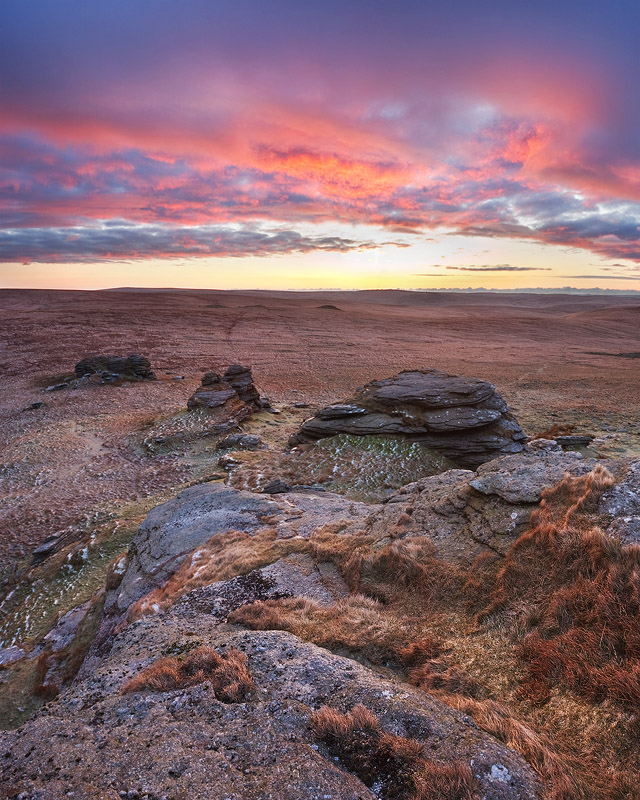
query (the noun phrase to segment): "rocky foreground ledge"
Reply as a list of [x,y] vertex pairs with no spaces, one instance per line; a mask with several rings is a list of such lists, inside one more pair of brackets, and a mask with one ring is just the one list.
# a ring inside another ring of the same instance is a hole
[[513,416],[509,413],[506,403],[493,385],[478,379],[453,376],[436,370],[410,370],[386,379],[374,381],[357,390],[354,396],[340,403],[327,406],[305,421],[298,432],[291,437],[290,445],[312,442],[341,433],[357,435],[400,435],[439,451],[461,466],[473,468],[498,456],[521,451],[526,436]]
[[[570,786],[563,798],[582,797],[579,780],[538,734],[508,716],[496,702],[512,677],[515,662],[509,660],[485,686],[456,667],[456,646],[473,647],[472,620],[459,602],[475,573],[475,602],[489,601],[496,568],[512,560],[543,493],[563,479],[569,483],[559,499],[578,500],[602,526],[608,551],[619,557],[640,537],[639,463],[607,462],[607,468],[543,441],[537,449],[496,459],[475,470],[452,470],[405,486],[385,502],[367,506],[330,493],[296,492],[280,495],[257,495],[212,483],[193,487],[150,512],[126,556],[113,564],[105,590],[93,605],[105,608],[97,635],[76,678],[65,685],[74,653],[67,628],[64,649],[52,647],[41,656],[43,688],[62,692],[20,729],[0,734],[3,797],[25,800],[89,800],[210,798],[214,800],[527,800],[551,796],[559,784]],[[483,634],[470,664],[492,662],[513,632],[508,618],[504,634]],[[600,487],[589,500],[592,484]]]

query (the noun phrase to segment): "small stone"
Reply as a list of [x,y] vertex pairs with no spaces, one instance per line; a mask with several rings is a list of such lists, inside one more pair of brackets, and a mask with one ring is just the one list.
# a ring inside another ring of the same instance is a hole
[[291,488],[286,482],[281,479],[276,479],[269,482],[262,488],[261,492],[264,494],[276,494],[289,492]]
[[237,434],[231,434],[223,438],[217,443],[217,447],[221,449],[235,449],[256,450],[264,447],[264,443],[260,437],[254,434],[245,434],[239,433]]
[[35,401],[27,405],[23,410],[23,411],[27,411],[34,410],[38,409],[44,406],[44,402],[42,401]]

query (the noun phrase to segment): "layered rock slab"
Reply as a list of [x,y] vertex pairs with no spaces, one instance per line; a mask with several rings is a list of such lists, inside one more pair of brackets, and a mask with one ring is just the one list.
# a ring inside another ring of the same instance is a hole
[[298,432],[291,437],[289,445],[312,442],[341,433],[360,435],[390,434],[403,436],[437,450],[463,467],[475,467],[500,455],[521,452],[526,436],[513,416],[509,413],[506,403],[492,384],[477,379],[452,376],[436,370],[414,370],[402,372],[393,377],[372,382],[358,389],[352,398],[323,408],[313,417],[305,421]]
[[236,414],[244,412],[244,418],[262,407],[259,394],[254,384],[250,367],[239,365],[230,365],[222,376],[214,371],[206,372],[201,380],[201,385],[189,399],[187,405],[190,410],[202,408],[213,409],[223,407],[231,414]]

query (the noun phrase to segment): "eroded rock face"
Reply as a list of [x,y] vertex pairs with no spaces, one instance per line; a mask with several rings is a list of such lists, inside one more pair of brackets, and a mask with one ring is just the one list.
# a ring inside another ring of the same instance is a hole
[[625,545],[640,544],[640,459],[630,463],[626,472],[621,481],[602,496],[599,506],[600,512],[613,518],[606,530],[608,534]]
[[[189,409],[204,408],[215,408],[222,407],[233,399],[240,409],[241,401],[236,392],[230,385],[226,383],[218,373],[212,372],[206,372],[202,378],[201,385],[189,399],[187,405]],[[248,407],[246,412],[249,413]]]
[[527,529],[532,511],[537,507],[542,491],[555,485],[566,473],[577,476],[588,473],[596,464],[595,459],[582,459],[579,454],[559,451],[538,451],[499,458],[484,465],[475,472],[468,470],[450,470],[404,486],[373,514],[367,529],[378,536],[402,526],[402,538],[427,535],[436,546],[439,557],[456,564],[471,565],[477,556],[490,553],[505,555],[516,538]]
[[390,378],[369,383],[347,401],[326,407],[304,422],[299,431],[290,438],[290,445],[314,441],[341,433],[360,435],[391,434],[404,436],[438,450],[463,467],[475,467],[497,456],[522,451],[526,436],[493,385],[484,381],[453,376],[434,370],[404,371]]
[[251,368],[236,364],[228,367],[224,374],[223,379],[226,383],[234,389],[242,401],[257,410],[262,407],[259,394],[253,382]]
[[78,379],[86,375],[97,374],[106,374],[126,380],[155,380],[156,376],[152,370],[150,362],[146,357],[136,354],[132,354],[127,357],[123,357],[111,355],[101,355],[84,358],[75,365],[75,374]]

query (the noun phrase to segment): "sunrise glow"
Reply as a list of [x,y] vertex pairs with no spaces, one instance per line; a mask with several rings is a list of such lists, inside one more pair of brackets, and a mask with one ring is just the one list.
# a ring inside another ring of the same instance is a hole
[[10,287],[194,286],[224,288],[362,288],[563,287],[640,288],[640,106],[637,93],[639,5],[632,3],[520,3],[506,2],[295,3],[114,0],[109,4],[6,0],[0,42],[0,285]]

